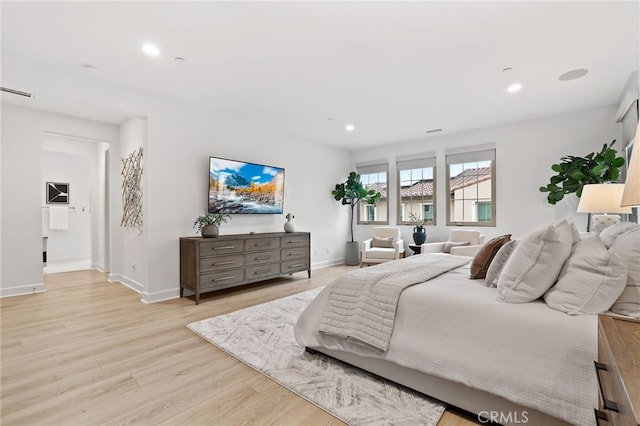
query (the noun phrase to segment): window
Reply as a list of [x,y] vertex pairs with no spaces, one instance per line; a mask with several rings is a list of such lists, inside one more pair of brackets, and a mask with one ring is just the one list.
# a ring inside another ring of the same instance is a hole
[[495,226],[496,222],[495,199],[495,149],[452,154],[446,155],[447,175],[447,192],[448,196],[447,211],[447,225]]
[[382,196],[376,205],[370,205],[363,201],[361,201],[358,207],[358,224],[388,224],[388,193],[387,188],[388,164],[378,164],[380,165],[357,166],[356,171],[361,177],[361,181],[366,188],[380,192]]
[[435,166],[436,162],[435,158],[424,158],[397,162],[398,178],[399,189],[398,192],[398,224],[411,224],[410,216],[412,214],[427,221],[427,225],[435,225]]

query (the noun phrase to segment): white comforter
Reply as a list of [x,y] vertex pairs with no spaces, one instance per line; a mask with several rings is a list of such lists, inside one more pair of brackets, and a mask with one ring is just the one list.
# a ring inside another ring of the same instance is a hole
[[496,289],[485,287],[484,280],[469,280],[469,266],[464,266],[429,281],[406,289],[401,295],[398,306],[395,327],[387,352],[382,353],[339,338],[318,333],[318,323],[330,290],[328,285],[301,315],[294,330],[297,341],[302,345],[350,352],[363,356],[385,359],[394,363],[492,393],[572,423],[582,425],[593,424],[593,408],[597,406],[597,384],[593,362],[597,357],[597,316],[571,316],[551,309],[542,301],[523,304],[507,304],[496,300]]

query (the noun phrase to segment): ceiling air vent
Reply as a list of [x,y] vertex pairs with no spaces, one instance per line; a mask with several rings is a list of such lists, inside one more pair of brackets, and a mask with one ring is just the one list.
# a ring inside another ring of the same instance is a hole
[[29,98],[33,98],[33,95],[30,93],[17,90],[9,88],[4,87],[0,87],[0,91],[9,93]]

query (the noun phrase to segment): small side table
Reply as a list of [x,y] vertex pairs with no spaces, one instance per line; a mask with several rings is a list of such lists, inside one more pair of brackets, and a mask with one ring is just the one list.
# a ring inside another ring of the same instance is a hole
[[414,244],[410,244],[409,246],[410,248],[414,253],[415,254],[421,254],[421,245]]

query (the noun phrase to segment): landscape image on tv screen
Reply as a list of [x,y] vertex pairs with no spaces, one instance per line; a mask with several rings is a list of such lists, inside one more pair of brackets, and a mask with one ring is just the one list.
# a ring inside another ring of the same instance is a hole
[[210,157],[209,162],[209,185],[208,208],[209,213],[246,214],[283,214],[284,188],[284,169],[277,167],[239,161]]

